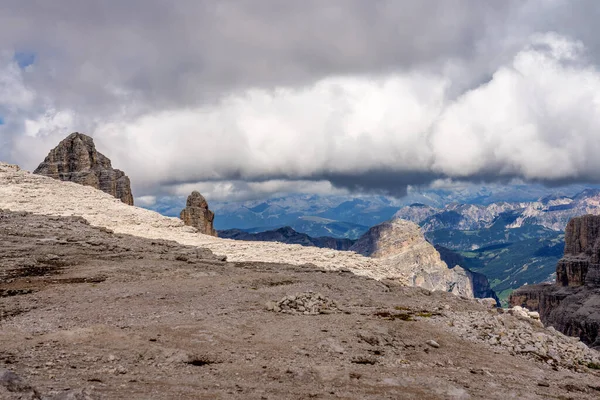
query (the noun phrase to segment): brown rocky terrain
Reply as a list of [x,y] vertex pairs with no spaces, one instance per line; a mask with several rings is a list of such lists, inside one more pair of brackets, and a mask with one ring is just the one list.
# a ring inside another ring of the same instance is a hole
[[217,233],[213,226],[214,218],[214,213],[209,210],[207,201],[205,199],[199,192],[194,191],[187,197],[186,206],[180,213],[180,217],[184,224],[196,228],[202,234],[213,236],[217,236]]
[[115,233],[105,228],[92,226],[82,218],[37,215],[0,210],[0,398],[5,399],[262,399],[397,399],[595,399],[600,393],[597,353],[576,340],[542,327],[540,322],[518,308],[506,313],[471,299],[359,276],[346,271],[328,271],[314,266],[256,262],[227,262],[200,247]]
[[122,171],[112,168],[111,161],[105,156],[97,151],[92,138],[86,135],[77,132],[70,135],[58,144],[33,173],[60,180],[73,182],[83,185],[90,186],[116,197],[126,204],[133,205],[133,197],[129,178]]
[[510,303],[514,305],[523,305],[529,309],[539,311],[543,322],[554,327],[565,334],[576,336],[593,347],[600,348],[600,216],[590,215],[570,219],[565,231],[565,249],[564,256],[558,263],[556,270],[556,283],[552,285],[534,285],[521,287],[512,293]]

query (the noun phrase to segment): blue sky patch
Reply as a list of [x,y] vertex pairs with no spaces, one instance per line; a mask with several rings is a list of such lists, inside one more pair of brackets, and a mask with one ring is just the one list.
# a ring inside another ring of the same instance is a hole
[[0,125],[4,125],[4,120],[2,116],[0,116]]
[[29,52],[15,52],[14,57],[14,59],[18,64],[21,69],[28,67],[30,65],[34,64],[36,57],[35,53]]

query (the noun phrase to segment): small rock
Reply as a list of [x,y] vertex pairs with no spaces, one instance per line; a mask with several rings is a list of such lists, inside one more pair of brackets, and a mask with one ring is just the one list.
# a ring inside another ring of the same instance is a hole
[[539,312],[531,311],[527,313],[528,317],[534,319],[539,320],[540,318]]
[[440,346],[440,344],[433,340],[430,340],[426,341],[426,344],[434,348],[439,348]]

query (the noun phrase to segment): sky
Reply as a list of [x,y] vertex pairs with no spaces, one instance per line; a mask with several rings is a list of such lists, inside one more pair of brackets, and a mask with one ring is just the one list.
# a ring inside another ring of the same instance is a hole
[[507,182],[514,179],[556,185],[577,182],[600,183],[600,3],[595,0],[526,0],[510,1],[450,0],[343,0],[288,2],[273,0],[206,1],[198,0],[105,0],[1,0],[0,5],[0,159],[32,171],[61,139],[76,131],[92,135],[99,150],[130,176],[135,197],[148,206],[159,195],[181,196],[199,188],[209,200],[258,198],[276,193],[377,193],[401,197],[409,186],[426,186],[434,182]]

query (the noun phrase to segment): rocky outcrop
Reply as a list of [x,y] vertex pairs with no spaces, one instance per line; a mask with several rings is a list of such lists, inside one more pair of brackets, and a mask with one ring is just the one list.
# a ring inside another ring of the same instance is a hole
[[355,242],[355,240],[341,238],[327,237],[318,237],[314,238],[304,233],[298,232],[288,226],[277,229],[263,232],[251,233],[236,229],[223,230],[218,232],[219,237],[237,240],[279,242],[289,244],[299,244],[305,246],[312,246],[322,248],[328,248],[336,250],[348,250]]
[[181,211],[180,216],[181,220],[183,220],[186,225],[197,228],[200,233],[213,236],[218,236],[216,231],[213,226],[214,217],[214,213],[209,210],[207,201],[205,199],[199,192],[193,191],[187,199],[186,208]]
[[399,219],[395,219],[375,226],[362,236],[350,249],[360,254],[378,259],[385,264],[391,275],[411,286],[418,286],[426,289],[447,291],[469,297],[474,297],[473,284],[469,272],[459,266],[449,269],[446,263],[441,260],[440,255],[435,249],[425,238],[418,225],[412,222]]
[[128,205],[134,204],[130,181],[123,171],[112,168],[111,161],[105,156],[97,151],[92,138],[80,133],[73,133],[60,142],[58,146],[51,150],[47,157],[37,168],[33,173],[50,177],[59,180],[73,182],[92,187],[112,195]]
[[436,245],[435,248],[440,254],[441,259],[446,263],[449,268],[454,268],[458,266],[464,266],[460,269],[464,269],[472,283],[474,298],[491,298],[495,300],[497,306],[500,306],[500,301],[496,293],[491,287],[487,277],[483,274],[472,271],[465,267],[466,263],[464,257],[457,253],[445,247]]
[[522,287],[513,292],[510,298],[511,305],[522,305],[532,310],[538,311],[544,324],[550,325],[568,335],[577,336],[584,342],[600,350],[600,216],[590,215],[570,219],[565,231],[565,251],[564,256],[558,263],[556,270],[556,283],[552,285],[534,285]]

